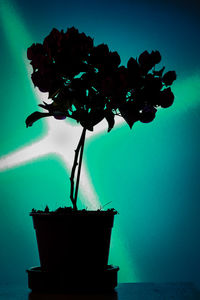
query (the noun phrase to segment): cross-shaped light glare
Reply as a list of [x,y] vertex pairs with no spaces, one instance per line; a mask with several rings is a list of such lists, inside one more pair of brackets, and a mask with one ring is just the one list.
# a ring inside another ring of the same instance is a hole
[[[64,165],[69,173],[70,173],[74,156],[74,151],[77,145],[79,139],[81,135],[82,127],[79,125],[72,125],[71,123],[64,120],[55,120],[52,116],[44,119],[47,123],[47,131],[45,135],[39,140],[12,153],[3,157],[0,161],[0,170],[4,170],[10,168],[27,163],[40,157],[53,153],[59,156],[62,160]],[[95,209],[100,208],[100,203],[92,185],[83,160],[81,172],[80,187],[80,191],[83,197],[83,201],[86,206],[91,209]],[[100,124],[95,126],[95,132],[87,131],[86,137],[86,141],[91,138],[107,130],[107,126],[106,122],[101,122]],[[47,95],[37,91],[37,94],[40,101],[44,101],[48,102]],[[35,124],[32,126],[36,126]]]

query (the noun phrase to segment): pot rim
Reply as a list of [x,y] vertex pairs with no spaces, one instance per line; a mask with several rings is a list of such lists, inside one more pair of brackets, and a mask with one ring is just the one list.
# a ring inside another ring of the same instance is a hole
[[83,217],[92,216],[104,216],[102,215],[109,216],[113,216],[119,213],[113,208],[105,211],[101,210],[81,210],[73,211],[75,210],[68,211],[64,210],[58,211],[50,211],[48,212],[40,210],[31,211],[29,214],[31,216],[85,216]]

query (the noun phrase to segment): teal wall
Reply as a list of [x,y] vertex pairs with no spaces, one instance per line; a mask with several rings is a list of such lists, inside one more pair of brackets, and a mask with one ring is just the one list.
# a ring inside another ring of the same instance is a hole
[[[94,188],[92,201],[100,206],[112,201],[107,207],[114,207],[120,212],[116,217],[111,247],[110,262],[120,266],[119,280],[123,282],[134,281],[194,281],[199,285],[200,253],[199,232],[200,225],[199,216],[199,174],[200,162],[199,158],[200,98],[200,62],[199,58],[200,48],[199,32],[200,28],[199,6],[196,2],[190,1],[190,5],[180,1],[142,1],[138,3],[133,1],[50,1],[1,0],[0,5],[0,36],[1,44],[0,67],[1,100],[0,119],[1,126],[0,169],[0,241],[0,281],[9,282],[26,281],[25,269],[39,264],[35,237],[29,212],[32,208],[43,208],[48,204],[51,209],[69,204],[69,170],[65,154],[62,149],[75,149],[76,129],[69,131],[64,142],[62,133],[51,139],[51,150],[44,144],[37,146],[38,141],[42,141],[50,134],[47,121],[41,121],[26,130],[24,121],[28,114],[37,109],[38,96],[30,80],[30,70],[26,56],[26,49],[34,42],[41,42],[53,27],[64,29],[73,26],[93,37],[95,44],[107,43],[112,50],[117,50],[122,58],[122,64],[126,64],[130,56],[136,57],[144,50],[159,50],[162,55],[162,63],[170,70],[176,70],[178,78],[173,88],[175,102],[172,107],[158,112],[155,121],[148,124],[136,123],[131,131],[126,124],[119,125],[108,134],[106,130],[87,139],[84,156],[84,160],[90,184]],[[83,191],[80,195],[80,208],[88,204]],[[70,126],[66,121],[54,121],[53,125],[57,130],[61,123]]]

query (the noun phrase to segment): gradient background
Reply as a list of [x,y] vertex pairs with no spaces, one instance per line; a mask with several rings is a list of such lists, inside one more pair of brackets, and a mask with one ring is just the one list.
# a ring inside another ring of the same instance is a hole
[[[1,131],[0,164],[1,170],[0,179],[0,281],[5,283],[16,282],[26,282],[27,277],[25,269],[39,264],[35,237],[29,212],[33,208],[44,208],[47,203],[52,210],[68,201],[69,182],[62,158],[57,154],[46,155],[15,167],[2,167],[4,160],[9,160],[9,155],[38,140],[46,134],[46,121],[40,121],[29,129],[25,129],[25,118],[36,109],[38,100],[30,80],[30,73],[27,69],[26,49],[34,42],[41,42],[53,27],[64,29],[74,26],[94,38],[95,44],[107,43],[111,50],[117,50],[121,57],[122,64],[126,64],[130,56],[136,57],[145,50],[159,50],[162,55],[162,64],[166,66],[166,70],[176,70],[178,77],[173,89],[176,98],[173,106],[159,111],[155,120],[149,124],[136,123],[131,132],[127,124],[114,129],[108,135],[106,131],[87,141],[84,156],[91,181],[102,205],[112,201],[107,207],[114,207],[121,213],[116,217],[111,246],[110,263],[120,266],[119,281],[124,282],[192,281],[200,285],[200,247],[199,234],[200,222],[199,218],[200,206],[199,172],[200,162],[199,156],[200,100],[200,6],[194,1],[142,1],[138,3],[134,1],[50,1],[0,0],[0,67],[1,102],[0,115]],[[76,145],[70,144],[69,138],[69,145],[73,150]]]

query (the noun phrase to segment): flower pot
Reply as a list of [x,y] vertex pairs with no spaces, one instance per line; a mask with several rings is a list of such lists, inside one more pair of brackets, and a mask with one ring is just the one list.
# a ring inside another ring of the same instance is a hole
[[80,211],[68,213],[55,213],[33,212],[30,214],[32,217],[37,239],[41,268],[43,271],[64,270],[85,269],[89,270],[96,269],[102,270],[106,268],[108,264],[110,241],[115,212],[110,210],[108,211]]

